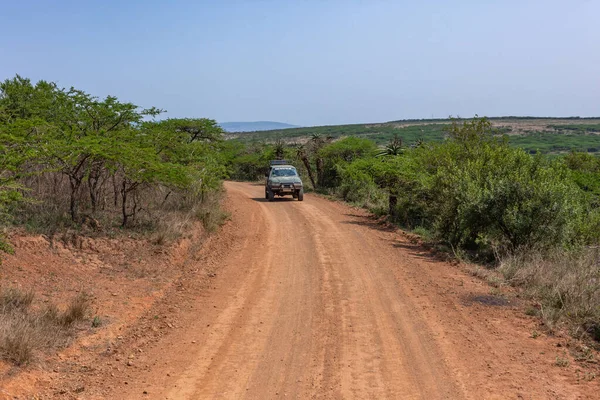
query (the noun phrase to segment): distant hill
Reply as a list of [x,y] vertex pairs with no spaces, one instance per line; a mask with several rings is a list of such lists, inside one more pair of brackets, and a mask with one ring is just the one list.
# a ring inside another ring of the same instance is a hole
[[225,131],[230,132],[253,132],[273,130],[277,130],[295,128],[299,127],[294,125],[279,122],[267,121],[258,121],[256,122],[230,122],[218,123]]
[[[600,118],[591,118],[514,117],[495,117],[489,118],[497,135],[505,134],[512,145],[522,148],[531,153],[539,152],[543,153],[558,154],[574,150],[600,155]],[[230,133],[226,138],[247,142],[273,142],[280,140],[292,144],[304,143],[316,134],[322,137],[335,139],[348,136],[356,136],[370,139],[383,146],[397,135],[408,146],[414,145],[418,142],[438,142],[444,140],[446,132],[452,121],[447,119],[426,119],[424,120],[403,120],[379,123],[322,126],[280,129],[256,132]]]

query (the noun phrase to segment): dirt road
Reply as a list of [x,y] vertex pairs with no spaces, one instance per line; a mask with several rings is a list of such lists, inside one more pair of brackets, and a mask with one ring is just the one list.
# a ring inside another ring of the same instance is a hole
[[569,359],[561,338],[532,337],[537,321],[525,315],[514,299],[489,302],[490,287],[447,263],[435,259],[423,249],[394,232],[383,229],[361,211],[311,195],[302,202],[283,200],[266,203],[262,186],[228,182],[227,188],[233,216],[223,235],[230,235],[216,259],[208,289],[190,293],[170,334],[132,357],[125,378],[108,378],[113,398],[190,399],[353,399],[565,399],[594,398],[599,385],[579,379],[576,363],[562,368],[556,365],[557,356]]

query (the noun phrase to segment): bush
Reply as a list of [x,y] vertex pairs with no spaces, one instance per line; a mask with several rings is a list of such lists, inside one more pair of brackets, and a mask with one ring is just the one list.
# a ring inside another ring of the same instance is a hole
[[354,160],[373,155],[376,149],[375,145],[371,140],[354,137],[349,137],[324,146],[318,153],[318,159],[322,161],[322,166],[317,165],[319,180],[319,186],[325,188],[333,188],[341,185],[341,178],[338,172],[338,166],[350,163]]
[[600,208],[600,158],[584,153],[570,152],[564,159],[566,164],[573,172],[572,176],[575,183],[589,196],[589,200],[595,208]]
[[270,145],[262,144],[255,144],[246,148],[240,145],[236,146],[230,145],[229,151],[231,152],[230,156],[231,162],[229,165],[229,174],[232,179],[251,181],[256,181],[260,179],[264,179],[264,175],[268,172],[269,165],[269,161],[275,159],[275,153]]
[[[364,187],[375,186],[379,189],[378,193],[381,204],[380,208],[384,209],[394,220],[410,227],[422,224],[427,217],[428,195],[424,188],[428,177],[419,166],[415,151],[406,151],[403,156],[359,159],[350,164],[340,167],[341,187],[347,189],[346,197],[355,196],[360,197]],[[370,182],[364,186],[362,182]]]
[[476,148],[466,147],[459,143],[449,143],[432,150],[426,157],[432,170],[433,178],[430,185],[435,230],[441,238],[447,240],[454,245],[469,248],[486,248],[490,246],[512,251],[522,247],[539,246],[565,246],[574,243],[577,229],[584,216],[584,199],[582,193],[571,180],[568,171],[558,162],[553,162],[541,157],[532,157],[519,149],[514,149],[503,143],[491,141],[479,143]]
[[439,239],[461,248],[467,249],[487,258],[494,258],[494,252],[512,252],[529,247],[566,247],[592,241],[596,223],[586,218],[590,210],[586,196],[574,182],[572,173],[561,160],[551,160],[543,156],[532,156],[520,149],[511,148],[505,140],[498,138],[487,121],[483,119],[453,125],[448,133],[449,139],[444,143],[404,150],[399,156],[358,158],[349,163],[336,156],[339,181],[338,190],[344,199],[364,203],[371,200],[374,185],[389,196],[388,212],[393,219],[409,227],[420,226],[429,230]]
[[372,175],[362,167],[371,160],[362,160],[346,165],[337,165],[337,173],[340,178],[340,185],[336,190],[337,194],[345,200],[352,203],[371,210],[381,209],[385,210],[386,200],[386,193],[375,182]]

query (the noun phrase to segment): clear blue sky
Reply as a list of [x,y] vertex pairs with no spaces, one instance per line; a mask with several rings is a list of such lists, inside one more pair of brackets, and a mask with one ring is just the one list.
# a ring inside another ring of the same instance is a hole
[[19,74],[30,78],[57,81],[62,87],[74,86],[101,97],[110,94],[146,107],[154,105],[168,110],[168,117],[211,117],[221,122],[269,120],[308,125],[389,121],[394,119],[484,115],[600,116],[600,1],[467,0],[445,1],[339,0],[87,1],[3,1],[0,6],[0,80]]

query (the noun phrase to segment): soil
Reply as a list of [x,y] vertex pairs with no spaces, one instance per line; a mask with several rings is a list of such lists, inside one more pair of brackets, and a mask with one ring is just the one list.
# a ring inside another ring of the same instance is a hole
[[[41,239],[22,239],[16,255],[5,260],[1,279],[29,285],[53,298],[65,298],[78,287],[95,292],[97,312],[108,322],[96,330],[82,332],[73,345],[37,366],[11,373],[6,366],[1,390],[8,398],[147,399],[273,399],[280,398],[303,399],[597,399],[600,386],[595,376],[599,371],[594,359],[575,361],[576,344],[565,336],[546,333],[537,318],[524,314],[530,304],[509,288],[498,290],[468,273],[466,267],[439,259],[413,238],[373,219],[365,212],[309,194],[302,203],[286,198],[266,203],[263,186],[244,183],[227,183],[227,205],[232,217],[218,234],[207,239],[200,232],[164,253],[152,254],[161,248],[133,241],[120,243],[107,242],[93,249],[48,251],[49,245]],[[149,276],[137,276],[132,271],[144,270],[152,271]]]

